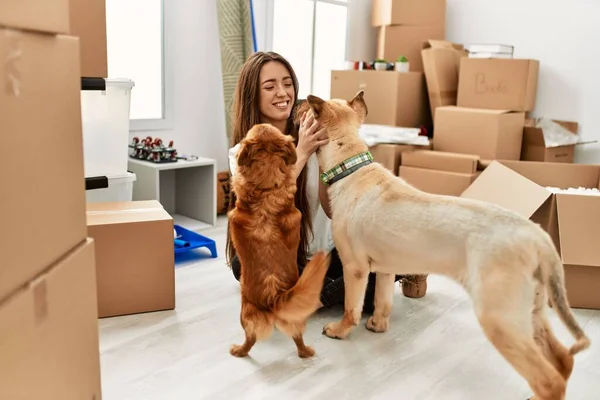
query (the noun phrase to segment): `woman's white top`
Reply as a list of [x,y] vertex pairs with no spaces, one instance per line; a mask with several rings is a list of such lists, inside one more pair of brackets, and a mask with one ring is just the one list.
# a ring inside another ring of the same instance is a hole
[[[321,205],[319,197],[319,168],[316,154],[313,153],[309,158],[305,167],[307,170],[307,179],[306,186],[308,202],[310,208],[313,237],[309,244],[309,260],[317,251],[331,251],[334,246],[331,231],[331,221],[325,213]],[[237,168],[237,153],[240,147],[240,143],[229,149],[228,158],[229,156],[229,165],[232,176],[235,175]]]

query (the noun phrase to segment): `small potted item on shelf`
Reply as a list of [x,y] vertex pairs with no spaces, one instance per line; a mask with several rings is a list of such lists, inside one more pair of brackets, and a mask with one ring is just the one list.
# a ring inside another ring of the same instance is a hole
[[375,70],[381,71],[385,71],[387,68],[387,61],[383,59],[376,59],[374,65]]
[[409,63],[408,59],[404,56],[399,56],[395,64],[395,70],[398,72],[409,72]]

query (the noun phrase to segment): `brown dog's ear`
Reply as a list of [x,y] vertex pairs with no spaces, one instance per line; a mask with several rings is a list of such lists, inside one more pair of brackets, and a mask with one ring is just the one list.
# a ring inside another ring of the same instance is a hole
[[296,164],[297,158],[297,154],[295,145],[290,141],[288,141],[284,147],[285,156],[284,158],[287,166],[292,165]]
[[351,108],[356,112],[360,119],[362,124],[363,123],[368,113],[368,109],[364,100],[364,91],[360,90],[355,96],[352,100],[348,102]]
[[251,162],[253,155],[252,147],[244,143],[242,143],[240,147],[240,149],[237,155],[237,162],[238,166],[249,166]]
[[323,109],[325,105],[325,101],[317,96],[309,95],[307,97],[307,102],[312,110],[314,114],[315,118],[317,118],[317,119],[321,116]]

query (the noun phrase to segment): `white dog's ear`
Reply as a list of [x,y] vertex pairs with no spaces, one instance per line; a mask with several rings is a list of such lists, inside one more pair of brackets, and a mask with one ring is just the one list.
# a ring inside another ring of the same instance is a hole
[[322,99],[316,96],[310,95],[308,95],[306,99],[316,118],[318,119],[321,115],[326,102]]
[[352,100],[348,102],[351,108],[356,112],[360,119],[362,124],[363,123],[368,113],[368,109],[366,104],[364,100],[364,91],[360,90],[355,96]]

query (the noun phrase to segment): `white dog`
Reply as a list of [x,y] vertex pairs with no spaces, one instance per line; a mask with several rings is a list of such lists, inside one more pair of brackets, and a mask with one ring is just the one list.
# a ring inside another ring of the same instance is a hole
[[[510,211],[488,203],[454,197],[428,194],[416,189],[372,160],[368,148],[358,135],[358,130],[367,113],[362,90],[350,101],[336,99],[328,101],[310,95],[297,114],[310,108],[321,125],[327,128],[330,141],[318,150],[318,157],[331,202],[333,237],[344,267],[345,294],[345,312],[342,320],[326,325],[323,333],[332,338],[345,338],[360,321],[369,272],[377,272],[374,315],[367,321],[367,328],[378,333],[388,329],[394,290],[394,274],[441,274],[457,280],[472,298],[477,317],[488,339],[526,380],[539,400],[564,400],[567,381],[573,368],[573,355],[589,346],[589,341],[575,319],[567,302],[563,266],[550,236],[538,225]],[[545,315],[548,295],[554,308],[577,341],[569,350],[558,342]]]

